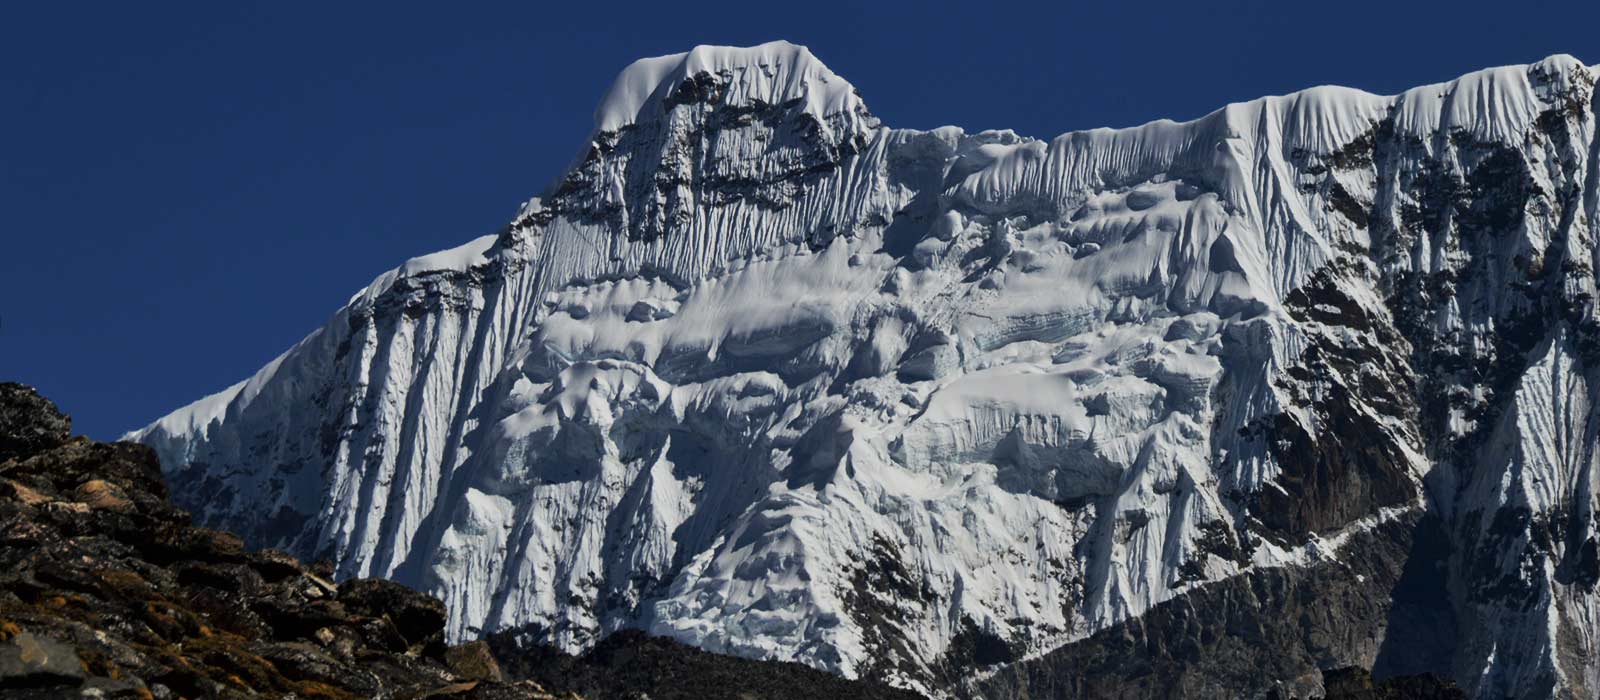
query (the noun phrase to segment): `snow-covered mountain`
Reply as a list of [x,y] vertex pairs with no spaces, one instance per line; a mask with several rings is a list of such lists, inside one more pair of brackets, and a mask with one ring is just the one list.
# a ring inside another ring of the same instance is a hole
[[850,676],[880,677],[936,694],[1091,692],[1099,682],[1196,693],[1317,692],[1321,669],[1352,665],[1447,675],[1478,696],[1600,693],[1596,470],[1600,423],[1600,333],[1594,303],[1600,187],[1594,70],[1565,55],[1386,96],[1330,86],[1228,106],[1193,122],[1074,132],[1043,142],[1007,131],[897,130],[880,124],[851,85],[801,47],[781,42],[750,48],[705,47],[628,66],[597,110],[593,138],[574,165],[498,234],[405,263],[358,293],[327,323],[251,378],[128,436],[158,448],[180,504],[254,543],[332,559],[342,576],[386,576],[441,595],[457,638],[512,627],[576,651],[628,626],[736,655],[792,659]]

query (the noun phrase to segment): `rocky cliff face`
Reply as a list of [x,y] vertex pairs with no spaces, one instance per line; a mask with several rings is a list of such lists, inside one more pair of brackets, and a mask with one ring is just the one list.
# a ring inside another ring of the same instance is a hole
[[[599,109],[593,138],[571,169],[498,235],[408,263],[361,291],[326,325],[250,379],[129,436],[158,449],[185,506],[254,543],[334,559],[341,577],[389,577],[441,595],[455,640],[509,628],[577,652],[621,628],[640,628],[713,651],[797,661],[849,676],[882,678],[932,693],[1028,693],[1048,662],[1193,604],[1193,616],[1283,616],[1324,595],[1329,618],[1236,638],[1289,645],[1274,676],[1235,677],[1195,688],[1318,693],[1322,669],[1376,666],[1380,674],[1442,673],[1480,698],[1528,693],[1589,697],[1597,686],[1595,510],[1595,223],[1600,204],[1593,70],[1568,57],[1481,72],[1388,97],[1329,87],[1229,106],[1194,122],[1069,133],[1044,142],[1005,132],[893,130],[875,120],[853,88],[802,48],[780,43],[746,49],[704,48],[629,66]],[[1293,583],[1339,565],[1374,568],[1336,590]],[[1453,633],[1399,647],[1422,614],[1446,613]],[[1229,590],[1277,581],[1224,611]],[[1222,632],[1193,625],[1198,650]]]

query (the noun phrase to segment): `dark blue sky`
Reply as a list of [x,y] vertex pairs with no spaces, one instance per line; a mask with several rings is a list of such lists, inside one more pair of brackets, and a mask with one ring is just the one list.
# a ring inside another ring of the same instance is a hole
[[554,3],[395,3],[357,7],[343,3],[11,3],[0,16],[0,378],[34,383],[76,417],[78,431],[105,439],[245,377],[324,321],[354,290],[409,257],[453,246],[498,228],[520,202],[552,180],[583,143],[595,104],[616,72],[635,58],[677,52],[701,43],[747,45],[782,37],[805,45],[857,86],[874,112],[891,126],[1005,128],[1044,138],[1075,129],[1197,117],[1226,103],[1331,82],[1386,94],[1491,65],[1528,62],[1561,51],[1600,63],[1600,3],[1231,3],[1042,3],[986,10],[988,4],[780,2],[627,4],[609,1]]

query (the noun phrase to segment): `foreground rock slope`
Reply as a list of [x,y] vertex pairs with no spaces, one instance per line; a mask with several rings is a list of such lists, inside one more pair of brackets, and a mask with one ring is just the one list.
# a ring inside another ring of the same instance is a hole
[[[453,641],[509,629],[578,654],[620,629],[641,629],[719,653],[781,659],[948,696],[1073,686],[1076,660],[1105,657],[1102,669],[1154,692],[1321,692],[1323,671],[1352,665],[1389,675],[1441,674],[1484,699],[1520,695],[1590,698],[1600,693],[1599,330],[1595,308],[1600,179],[1593,70],[1570,56],[1481,71],[1388,97],[1328,86],[1231,105],[1191,122],[1072,132],[1044,141],[1006,131],[896,130],[876,119],[853,87],[804,48],[780,42],[749,48],[704,47],[626,67],[597,111],[595,130],[571,167],[497,234],[406,263],[359,292],[325,324],[251,378],[129,435],[159,450],[181,504],[252,543],[334,561],[338,578],[388,577],[441,596]],[[1239,674],[1236,665],[1183,663],[1184,674],[1146,674],[1129,640],[1161,628],[1160,659],[1219,648],[1239,663],[1271,662],[1272,673]]]
[[0,698],[352,698],[522,700],[565,698],[740,698],[754,692],[769,698],[805,698],[819,691],[841,698],[913,698],[901,691],[852,682],[805,667],[722,658],[662,640],[620,639],[606,650],[611,656],[645,648],[652,673],[612,679],[601,676],[607,660],[569,657],[555,650],[517,647],[516,671],[542,680],[510,681],[486,641],[450,647],[444,642],[445,606],[435,598],[374,578],[331,583],[332,571],[308,567],[280,551],[249,551],[235,534],[191,526],[189,514],[169,503],[153,450],[133,443],[108,444],[69,436],[70,420],[28,387],[0,382]]
[[246,697],[351,698],[384,697],[549,698],[535,686],[504,683],[483,642],[452,648],[444,643],[445,608],[438,600],[384,580],[355,580],[337,584],[282,552],[248,552],[237,535],[191,526],[188,513],[170,504],[153,451],[128,443],[107,444],[69,436],[70,421],[28,387],[0,383],[0,687],[5,697],[241,698]]

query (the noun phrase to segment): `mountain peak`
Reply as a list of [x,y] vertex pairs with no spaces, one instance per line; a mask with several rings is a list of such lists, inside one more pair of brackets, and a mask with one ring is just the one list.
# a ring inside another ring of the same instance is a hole
[[640,121],[650,121],[656,109],[688,79],[705,74],[718,76],[723,83],[725,100],[741,103],[758,101],[770,104],[779,104],[803,98],[807,111],[818,117],[844,111],[852,111],[862,106],[854,87],[829,69],[805,47],[781,40],[750,47],[698,46],[687,52],[635,61],[620,73],[595,112],[596,130],[614,131]]

